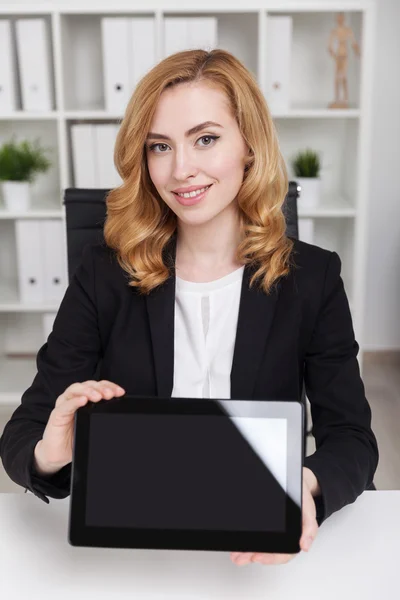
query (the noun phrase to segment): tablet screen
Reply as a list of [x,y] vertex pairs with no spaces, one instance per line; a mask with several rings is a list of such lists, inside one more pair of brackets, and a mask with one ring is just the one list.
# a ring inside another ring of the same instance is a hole
[[93,413],[90,418],[90,433],[88,444],[85,520],[87,526],[94,527],[235,531],[280,532],[286,529],[287,455],[287,420],[283,418],[271,418],[232,416],[228,418],[210,414],[119,414]]

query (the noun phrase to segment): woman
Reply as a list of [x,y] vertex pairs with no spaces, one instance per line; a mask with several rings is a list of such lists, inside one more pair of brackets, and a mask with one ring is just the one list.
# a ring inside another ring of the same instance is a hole
[[[177,53],[160,62],[140,81],[129,103],[116,140],[115,163],[124,182],[108,194],[104,244],[85,247],[81,263],[71,281],[59,309],[52,332],[37,356],[38,373],[4,430],[0,451],[8,476],[48,503],[46,495],[61,499],[69,494],[74,412],[85,403],[128,393],[161,396],[272,399],[302,399],[303,381],[311,405],[317,452],[304,460],[302,549],[307,551],[320,525],[329,515],[352,502],[371,485],[378,461],[377,443],[371,428],[371,412],[360,376],[351,316],[340,273],[341,263],[338,254],[287,237],[282,207],[288,188],[288,177],[269,110],[253,76],[232,54],[218,49],[208,52],[200,50]],[[251,560],[266,564],[286,563],[296,555],[248,553],[231,553],[232,560],[244,565]]]

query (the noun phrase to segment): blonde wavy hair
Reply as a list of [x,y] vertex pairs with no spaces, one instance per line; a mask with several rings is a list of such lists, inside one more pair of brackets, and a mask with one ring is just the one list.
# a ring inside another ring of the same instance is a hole
[[278,279],[289,274],[293,241],[286,236],[286,223],[282,208],[288,189],[288,177],[285,163],[280,151],[276,130],[267,104],[254,77],[234,55],[222,49],[215,49],[209,52],[200,49],[179,52],[169,56],[157,64],[139,81],[129,102],[118,132],[114,152],[114,162],[122,181],[121,185],[109,191],[106,198],[107,216],[104,226],[104,238],[107,245],[115,251],[119,264],[129,276],[129,286],[137,287],[143,295],[168,280],[175,265],[166,265],[165,253],[177,230],[177,217],[160,196],[151,180],[147,166],[145,143],[158,102],[163,91],[181,83],[204,82],[225,93],[241,133],[250,150],[244,171],[243,181],[237,196],[241,236],[241,241],[237,248],[236,259],[240,264],[252,264],[255,269],[250,281],[250,288],[258,279],[262,288],[268,295]]

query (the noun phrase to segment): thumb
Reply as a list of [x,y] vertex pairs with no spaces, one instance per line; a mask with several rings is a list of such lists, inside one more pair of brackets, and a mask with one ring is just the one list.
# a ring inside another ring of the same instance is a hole
[[302,550],[307,551],[309,550],[318,532],[318,524],[316,518],[316,507],[314,499],[307,485],[304,483],[303,492],[303,517],[302,521],[303,529],[300,541],[300,546]]

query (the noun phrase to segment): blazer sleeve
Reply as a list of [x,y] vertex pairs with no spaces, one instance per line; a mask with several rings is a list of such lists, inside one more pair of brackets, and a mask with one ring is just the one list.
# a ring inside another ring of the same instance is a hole
[[52,476],[40,477],[33,467],[34,448],[42,436],[51,412],[59,395],[72,383],[93,379],[102,351],[97,315],[93,247],[86,244],[82,254],[82,259],[73,276],[61,302],[50,334],[46,342],[39,350],[36,357],[37,373],[32,384],[22,395],[21,403],[16,409],[7,423],[0,439],[0,454],[5,471],[14,482],[28,489],[43,501],[50,503],[45,494],[53,498],[65,498],[70,494],[71,462]]
[[341,275],[341,260],[336,252],[331,252],[327,265],[322,300],[314,331],[305,357],[304,376],[305,389],[310,402],[313,425],[312,432],[315,438],[316,450],[314,454],[304,459],[304,465],[313,471],[318,480],[322,495],[315,498],[317,510],[317,521],[320,526],[332,513],[353,502],[372,483],[379,459],[377,441],[371,427],[371,410],[366,398],[357,358],[359,347],[354,336],[351,314]]

